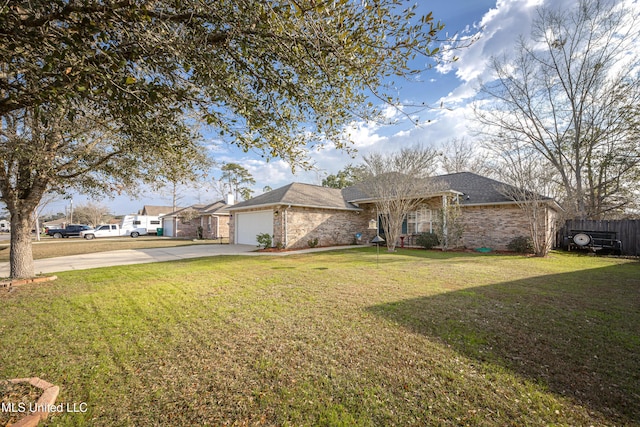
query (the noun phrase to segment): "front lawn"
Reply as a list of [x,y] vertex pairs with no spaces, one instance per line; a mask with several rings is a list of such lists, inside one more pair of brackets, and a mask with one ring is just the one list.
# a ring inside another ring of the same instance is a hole
[[[23,286],[10,293],[0,289],[0,379],[37,376],[62,388],[57,401],[87,410],[53,415],[47,425],[145,426],[238,425],[402,425],[640,425],[640,265],[637,261],[554,253],[547,259],[409,250],[391,254],[381,252],[377,269],[375,248],[362,249],[290,256],[223,257],[60,273],[56,282]],[[0,412],[0,426],[8,415]]]
[[[32,251],[34,259],[41,259],[55,257],[93,253],[116,250],[159,248],[203,244],[217,244],[228,243],[228,239],[210,240],[200,240],[169,238],[160,238],[153,236],[134,238],[125,236],[116,238],[101,238],[90,240],[75,238],[56,239],[49,237],[43,237],[40,242],[33,241]],[[8,262],[10,258],[10,245],[8,240],[0,242],[0,262]]]

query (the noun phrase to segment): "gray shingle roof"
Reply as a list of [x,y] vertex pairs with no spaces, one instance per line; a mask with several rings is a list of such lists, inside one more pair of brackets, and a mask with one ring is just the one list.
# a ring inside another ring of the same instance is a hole
[[[459,201],[463,205],[505,203],[513,202],[513,199],[505,194],[518,194],[508,189],[514,189],[514,187],[499,181],[482,176],[474,173],[466,172],[457,173],[435,176],[427,179],[431,188],[438,188],[442,191],[453,191],[464,194]],[[345,199],[352,201],[369,199],[369,197],[361,188],[355,186],[344,189],[347,198]]]
[[224,210],[227,206],[223,200],[220,200],[207,205],[203,204],[195,204],[188,207],[183,208],[179,208],[175,211],[168,214],[165,216],[178,216],[188,210],[194,210],[203,215],[218,214],[228,215],[228,213]]
[[[353,210],[358,208],[352,202],[363,201],[371,198],[358,186],[347,187],[341,190],[301,183],[293,183],[227,208],[231,210],[281,205],[302,206],[335,209],[344,209]],[[444,191],[453,191],[464,194],[460,201],[462,205],[505,203],[513,202],[513,199],[505,195],[504,189],[513,187],[499,181],[468,172],[457,173],[437,176],[428,179],[433,180],[435,185],[431,187],[440,188]]]
[[233,210],[267,206],[285,205],[313,207],[332,209],[359,210],[356,206],[346,201],[342,190],[308,184],[298,183],[295,182],[258,196],[246,201],[241,202],[227,209],[233,211]]
[[203,213],[208,214],[229,214],[224,211],[224,209],[228,206],[224,200],[220,200],[205,206],[203,209]]
[[517,194],[514,187],[499,181],[468,172],[457,173],[433,177],[432,179],[438,182],[446,183],[447,187],[464,194],[461,200],[461,204],[465,205],[513,202],[514,199],[504,194]]

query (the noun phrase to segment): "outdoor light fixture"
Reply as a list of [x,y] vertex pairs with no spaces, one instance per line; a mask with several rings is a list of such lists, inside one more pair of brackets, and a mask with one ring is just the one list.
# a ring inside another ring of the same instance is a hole
[[379,248],[380,244],[385,242],[385,241],[382,237],[377,234],[371,241],[371,243],[376,244],[376,249],[377,247],[376,254],[377,254],[376,259],[376,266],[379,267]]
[[371,241],[371,243],[377,244],[384,243],[385,241],[381,236],[377,235]]
[[371,219],[369,222],[369,229],[373,229],[373,230],[377,229],[377,223],[375,219]]

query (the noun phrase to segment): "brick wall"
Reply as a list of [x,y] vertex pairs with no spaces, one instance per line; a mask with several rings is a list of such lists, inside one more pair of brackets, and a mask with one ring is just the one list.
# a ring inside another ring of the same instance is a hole
[[[364,210],[359,212],[312,208],[293,207],[287,208],[283,206],[274,208],[278,213],[274,218],[273,236],[275,245],[280,243],[288,248],[307,248],[313,239],[318,238],[318,246],[346,245],[352,244],[357,233],[363,234],[358,244],[368,244],[375,235],[377,231],[368,229],[369,220],[376,218],[375,206],[360,205]],[[487,247],[503,251],[514,236],[529,236],[529,223],[523,212],[516,205],[491,205],[493,206],[462,207],[463,234],[462,239],[462,246],[469,248]],[[437,209],[442,208],[441,199],[426,201],[425,205],[434,211],[434,222]],[[228,235],[232,244],[234,237],[234,221],[231,219],[228,229]]]
[[228,229],[229,243],[231,244],[235,244],[235,219],[234,217],[236,213],[232,213],[228,218]]
[[203,232],[205,239],[210,239],[229,238],[229,224],[230,220],[229,216],[218,216],[213,215],[207,216],[201,218],[203,226]]
[[175,237],[184,238],[190,238],[194,239],[198,238],[198,227],[202,225],[203,231],[203,239],[229,238],[229,216],[217,216],[213,215],[195,218],[187,223],[180,221],[178,223],[178,231]]
[[[286,248],[309,248],[309,242],[317,238],[319,246],[348,245],[355,243],[362,244],[368,243],[375,235],[375,230],[368,230],[368,224],[370,219],[374,218],[369,210],[361,212],[295,207],[280,209],[278,215],[274,217],[274,243],[280,243],[285,244],[285,228],[286,230]],[[355,239],[358,233],[362,234],[361,240]]]
[[510,241],[516,236],[529,236],[529,224],[527,219],[521,209],[513,205],[504,206],[500,205],[493,206],[463,207],[462,212],[464,229],[462,239],[463,245],[468,248],[488,247],[493,249],[504,250]]

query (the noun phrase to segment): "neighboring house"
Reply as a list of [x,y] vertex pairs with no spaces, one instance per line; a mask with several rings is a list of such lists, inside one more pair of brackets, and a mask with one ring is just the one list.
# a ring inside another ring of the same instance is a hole
[[[335,189],[300,183],[293,183],[227,208],[230,213],[230,242],[257,245],[256,236],[261,233],[267,233],[273,236],[274,244],[286,248],[305,248],[317,238],[320,246],[367,243],[376,235],[376,230],[369,229],[369,221],[378,217],[374,201],[357,186],[341,189]],[[464,172],[430,178],[441,190],[433,194],[425,194],[421,205],[416,211],[408,213],[403,226],[403,237],[410,237],[422,232],[433,231],[439,210],[450,200],[455,200],[461,208],[462,237],[461,245],[468,248],[488,247],[494,249],[504,249],[515,236],[529,235],[529,224],[526,217],[516,203],[505,195],[506,184],[476,174]],[[547,199],[544,230],[551,236],[555,231],[558,207],[551,199]]]
[[[162,206],[144,205],[142,209],[138,211],[138,215],[157,216],[161,216],[172,212],[175,209],[171,206]],[[176,211],[182,208],[175,208]]]
[[207,205],[197,204],[171,212],[161,217],[164,236],[184,238],[199,238],[199,227],[201,227],[203,239],[220,239],[229,237],[229,213],[224,209],[229,206],[226,202],[221,200]]

